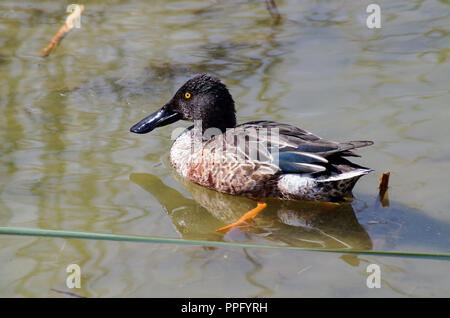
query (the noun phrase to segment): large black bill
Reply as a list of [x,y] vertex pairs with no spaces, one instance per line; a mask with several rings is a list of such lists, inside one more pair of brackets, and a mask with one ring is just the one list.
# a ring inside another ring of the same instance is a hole
[[134,133],[142,134],[150,132],[156,128],[171,124],[181,119],[181,115],[180,114],[167,111],[167,107],[165,106],[159,110],[143,119],[138,123],[131,127],[130,131]]

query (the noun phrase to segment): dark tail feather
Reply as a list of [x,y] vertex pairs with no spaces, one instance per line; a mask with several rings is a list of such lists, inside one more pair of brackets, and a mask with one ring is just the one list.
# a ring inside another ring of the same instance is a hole
[[350,157],[361,157],[361,156],[349,150],[348,151],[344,151],[338,154],[341,156]]
[[372,141],[351,141],[349,142],[341,143],[339,144],[343,149],[341,150],[349,150],[364,147],[373,145],[375,143]]
[[374,144],[373,143],[372,141],[352,141],[348,142],[338,143],[339,148],[329,151],[323,152],[318,152],[315,154],[321,155],[328,159],[329,157],[340,156],[349,156],[358,157],[360,156],[356,154],[351,151],[353,149],[369,146]]
[[364,147],[373,145],[375,143],[372,141],[349,141],[351,142],[341,143],[340,146],[343,147],[350,147],[340,153],[341,156],[346,156],[359,157],[361,156],[351,151],[350,149],[354,149]]

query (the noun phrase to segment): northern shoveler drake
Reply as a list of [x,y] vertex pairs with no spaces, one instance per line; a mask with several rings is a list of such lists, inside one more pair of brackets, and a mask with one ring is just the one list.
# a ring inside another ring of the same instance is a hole
[[263,198],[274,198],[288,200],[340,201],[351,192],[358,179],[373,170],[353,163],[343,157],[357,156],[352,150],[357,148],[372,145],[372,141],[335,142],[326,140],[292,125],[270,121],[254,121],[236,125],[235,103],[227,87],[218,79],[208,74],[200,74],[190,79],[178,90],[170,101],[160,109],[142,120],[131,128],[131,132],[142,134],[150,132],[154,129],[182,120],[193,121],[194,125],[188,128],[177,137],[170,151],[170,161],[176,171],[184,177],[198,184],[224,193],[249,197],[258,201],[257,207],[247,213],[236,223],[218,230],[225,230],[255,216],[266,207],[266,203],[262,203]]

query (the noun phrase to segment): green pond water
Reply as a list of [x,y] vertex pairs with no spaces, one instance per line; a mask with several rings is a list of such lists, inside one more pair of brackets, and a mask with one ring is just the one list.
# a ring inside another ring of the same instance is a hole
[[[450,149],[449,145],[450,129],[450,2],[443,0],[409,0],[377,1],[381,8],[382,28],[368,29],[366,7],[373,1],[314,1],[276,0],[282,18],[278,24],[271,18],[263,1],[223,0],[212,6],[206,1],[86,1],[80,29],[74,29],[47,59],[37,56],[64,22],[68,1],[0,1],[0,226],[22,227],[302,247],[450,253]],[[255,297],[352,296],[381,297],[450,296],[449,262],[444,260],[321,253],[276,249],[189,246],[0,235],[0,297],[71,297],[64,291],[87,297],[161,297],[214,296]],[[295,124],[322,137],[338,141],[373,140],[375,145],[359,150],[354,162],[376,170],[356,183],[353,202],[332,208],[318,204],[301,202],[286,204],[273,201],[252,225],[222,234],[214,230],[235,220],[255,205],[249,200],[220,194],[179,179],[168,161],[172,129],[190,125],[182,121],[141,136],[128,132],[132,125],[167,102],[178,87],[195,73],[208,72],[225,81],[237,104],[238,122],[265,119]],[[390,169],[389,207],[382,207],[377,200],[379,176]],[[81,269],[81,289],[68,289],[66,266],[77,263]],[[366,286],[368,264],[380,265],[381,289],[371,289]]]

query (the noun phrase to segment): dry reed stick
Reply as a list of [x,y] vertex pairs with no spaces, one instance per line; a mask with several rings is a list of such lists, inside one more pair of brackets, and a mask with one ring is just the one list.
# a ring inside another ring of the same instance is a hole
[[73,28],[75,26],[75,22],[80,18],[82,13],[84,9],[84,5],[77,5],[73,11],[68,15],[64,24],[58,31],[55,36],[51,39],[49,45],[40,51],[39,54],[42,57],[47,57],[51,52],[61,41]]

